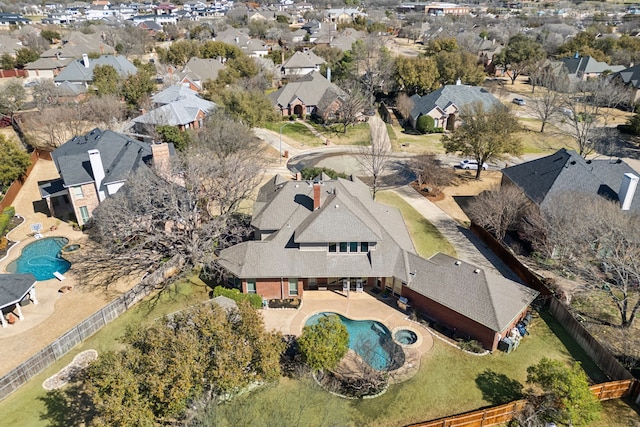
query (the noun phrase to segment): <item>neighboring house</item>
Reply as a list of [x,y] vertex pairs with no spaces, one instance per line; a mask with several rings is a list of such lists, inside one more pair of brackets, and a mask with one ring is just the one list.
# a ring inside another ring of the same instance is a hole
[[113,67],[120,77],[124,78],[137,73],[137,68],[123,56],[104,55],[92,60],[85,54],[81,60],[76,60],[72,62],[53,79],[57,86],[63,82],[67,82],[88,87],[93,80],[93,71],[97,65],[103,66],[108,65]]
[[368,15],[358,9],[352,8],[343,8],[341,9],[329,9],[324,12],[324,19],[329,22],[342,24],[349,23],[353,22],[355,18],[360,17],[365,17]]
[[569,58],[563,58],[558,60],[566,67],[570,80],[586,80],[590,78],[598,77],[606,72],[615,73],[623,70],[627,67],[623,65],[610,65],[604,62],[600,62],[589,56],[581,57],[576,55],[576,56]]
[[365,31],[359,31],[351,29],[345,29],[343,32],[331,38],[329,42],[329,46],[332,47],[337,48],[344,52],[352,49],[354,43],[360,40],[363,40],[366,35]]
[[456,85],[446,85],[435,91],[423,96],[414,95],[410,98],[414,101],[414,106],[410,114],[409,119],[411,125],[415,128],[418,118],[423,115],[429,115],[434,119],[435,127],[441,127],[452,131],[456,126],[460,112],[464,106],[479,102],[483,104],[484,108],[487,110],[501,103],[498,99],[486,90],[480,87],[458,84]]
[[313,71],[294,82],[289,83],[275,92],[268,95],[277,110],[284,116],[296,114],[299,118],[305,115],[315,114],[326,119],[332,115],[338,107],[340,102],[340,98],[346,95],[344,91],[334,84],[330,82],[317,71]]
[[24,69],[28,71],[28,77],[35,77],[53,79],[70,63],[74,61],[74,58],[59,59],[55,57],[51,58],[40,58],[30,63],[25,64]]
[[437,254],[428,260],[418,256],[399,210],[373,201],[368,187],[356,178],[333,180],[323,175],[312,181],[288,181],[278,175],[260,189],[254,207],[251,225],[254,230],[254,239],[220,251],[218,262],[230,274],[229,283],[248,293],[256,293],[267,299],[303,298],[305,291],[316,290],[361,291],[374,288],[407,298],[415,310],[463,335],[477,340],[489,349],[495,349],[499,341],[526,313],[528,307],[538,293],[519,284],[443,254]]
[[402,3],[395,8],[398,13],[423,13],[427,15],[433,16],[456,15],[466,15],[470,13],[470,7],[452,3],[436,2],[413,2],[409,3]]
[[262,40],[256,39],[252,39],[248,34],[248,29],[238,29],[230,27],[225,30],[216,34],[214,38],[215,41],[222,41],[222,42],[240,47],[249,57],[265,57],[269,52],[269,47]]
[[225,68],[225,66],[220,59],[205,59],[194,57],[188,61],[179,77],[179,82],[184,85],[195,91],[201,91],[205,82],[209,80],[214,81],[216,80],[220,71]]
[[30,24],[31,20],[19,14],[7,13],[0,13],[0,26],[21,26]]
[[192,129],[197,129],[203,127],[205,117],[218,106],[214,103],[203,99],[198,96],[196,92],[182,85],[174,85],[151,97],[151,101],[158,107],[145,113],[133,120],[135,131],[139,133],[144,134],[148,132],[150,126],[153,127],[164,125],[175,126],[181,130]]
[[638,64],[617,72],[611,76],[612,81],[622,84],[630,88],[632,93],[630,101],[631,105],[637,103],[640,99],[640,64]]
[[46,58],[69,59],[67,58],[77,59],[81,58],[83,54],[94,53],[105,55],[111,55],[116,53],[114,48],[104,43],[100,35],[96,34],[85,34],[77,31],[73,31],[63,37],[63,44],[61,47],[49,49],[40,55],[41,58]]
[[163,32],[163,28],[162,25],[154,21],[144,21],[137,24],[138,29],[139,28],[145,30],[152,36],[156,35],[158,33]]
[[14,57],[17,50],[24,47],[19,39],[3,34],[4,35],[0,35],[0,55],[8,54]]
[[82,226],[91,218],[93,210],[107,197],[113,195],[123,186],[130,174],[140,168],[167,161],[174,151],[173,144],[148,144],[109,130],[101,130],[97,128],[82,136],[76,136],[53,151],[51,155],[58,172],[59,178],[38,183],[42,199],[46,201],[51,215],[60,218],[75,217],[78,224]]
[[515,185],[523,191],[527,198],[542,209],[546,208],[554,197],[579,193],[597,195],[619,202],[623,210],[629,210],[635,212],[640,212],[640,197],[637,185],[639,174],[622,160],[618,159],[601,159],[587,160],[574,151],[563,148],[551,155],[503,169],[502,185]]
[[320,66],[327,62],[310,50],[306,50],[302,52],[296,52],[286,61],[282,65],[281,69],[284,76],[298,75],[306,75],[313,71],[320,71]]

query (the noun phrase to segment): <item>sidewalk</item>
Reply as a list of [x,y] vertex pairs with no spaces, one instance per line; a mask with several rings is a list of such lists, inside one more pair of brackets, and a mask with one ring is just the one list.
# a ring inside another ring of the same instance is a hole
[[456,251],[457,257],[461,260],[516,281],[520,281],[516,275],[481,241],[468,229],[461,225],[436,205],[421,195],[408,185],[403,185],[392,190],[400,196],[438,229],[447,239],[452,244]]

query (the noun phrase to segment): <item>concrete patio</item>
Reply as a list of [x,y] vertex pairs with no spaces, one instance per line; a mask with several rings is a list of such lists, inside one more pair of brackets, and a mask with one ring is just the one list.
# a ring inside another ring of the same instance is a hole
[[[286,334],[299,336],[307,320],[314,314],[321,312],[334,312],[354,320],[374,320],[383,324],[393,333],[399,329],[408,329],[416,333],[418,338],[415,344],[401,346],[405,353],[405,363],[401,368],[390,372],[392,382],[402,382],[410,378],[419,371],[421,357],[433,348],[433,339],[431,333],[420,324],[409,320],[407,314],[366,292],[361,293],[351,292],[347,296],[339,292],[329,291],[305,291],[300,309],[269,309],[261,310],[265,324],[267,330],[276,330]],[[395,303],[395,298],[387,297],[388,303]]]

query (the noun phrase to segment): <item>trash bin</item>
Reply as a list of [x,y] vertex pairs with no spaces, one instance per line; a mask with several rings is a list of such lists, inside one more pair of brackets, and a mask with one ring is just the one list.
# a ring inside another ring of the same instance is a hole
[[289,158],[289,154],[288,150],[285,150],[283,156],[285,158]]

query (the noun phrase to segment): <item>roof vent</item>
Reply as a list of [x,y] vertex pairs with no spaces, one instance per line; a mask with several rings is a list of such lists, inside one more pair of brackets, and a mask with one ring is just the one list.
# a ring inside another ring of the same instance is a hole
[[571,165],[575,165],[576,163],[575,159],[574,161],[573,159],[570,163]]
[[622,163],[622,159],[618,158],[620,159],[617,159],[615,163],[618,164]]
[[592,162],[592,160],[590,159],[588,160],[586,160],[586,164],[591,164]]
[[335,206],[336,209],[340,207],[339,206],[337,203]]
[[455,262],[456,267],[457,266],[461,265],[461,260],[460,262],[459,260]]
[[474,272],[475,274],[479,274],[481,270],[479,269],[475,269]]

